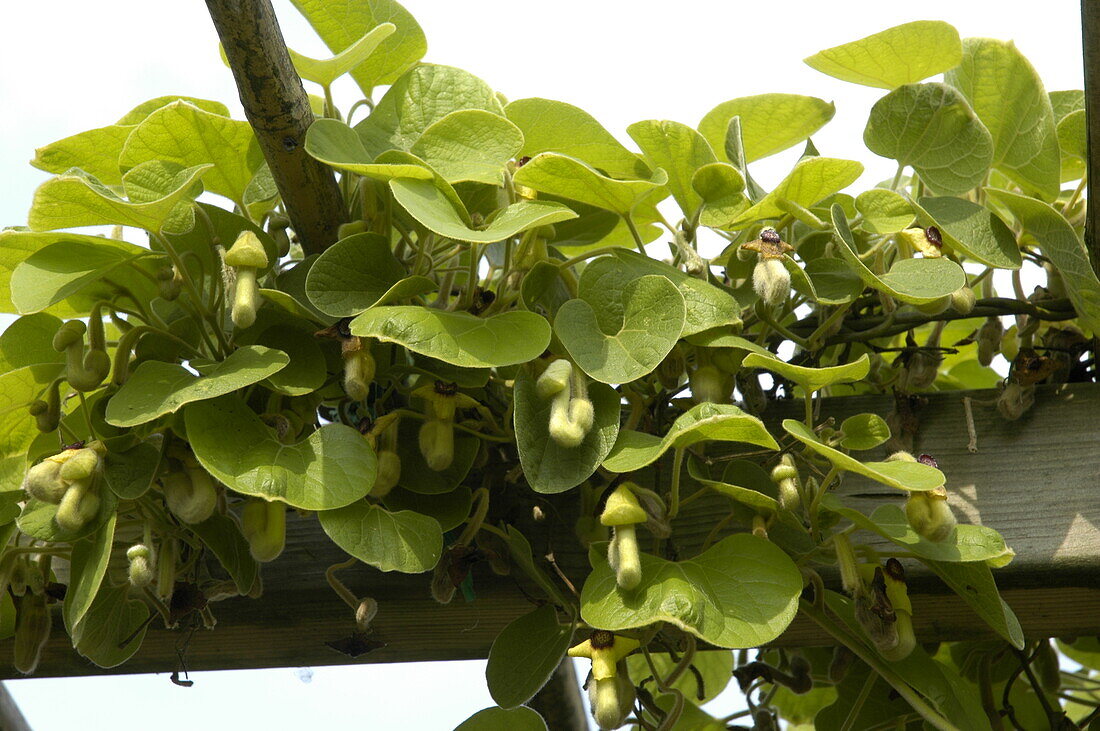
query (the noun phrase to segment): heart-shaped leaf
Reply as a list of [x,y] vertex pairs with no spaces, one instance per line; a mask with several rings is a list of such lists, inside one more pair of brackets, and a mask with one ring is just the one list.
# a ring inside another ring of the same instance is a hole
[[552,399],[541,399],[536,392],[534,380],[528,368],[522,368],[516,378],[514,389],[515,414],[514,421],[517,447],[524,475],[532,489],[541,493],[558,493],[571,489],[590,477],[611,450],[618,436],[621,408],[619,395],[610,387],[601,383],[590,384],[588,396],[595,410],[594,423],[581,444],[571,448],[560,445],[549,436],[549,424]]
[[924,560],[925,564],[945,582],[959,597],[995,631],[1017,649],[1023,649],[1025,640],[1021,626],[1013,611],[1000,595],[988,564],[984,561],[968,562],[948,562],[929,560]]
[[944,21],[914,21],[899,25],[861,39],[823,50],[803,60],[809,67],[844,81],[892,90],[905,84],[914,83],[956,67],[962,58],[962,45],[957,29]]
[[728,163],[716,162],[698,168],[692,177],[691,186],[701,199],[702,209],[699,215],[700,224],[708,227],[719,228],[737,219],[742,212],[751,206],[751,202],[745,193],[745,178],[737,167]]
[[936,468],[917,462],[901,461],[879,462],[862,462],[825,444],[804,423],[787,418],[781,425],[787,432],[814,451],[828,459],[839,469],[852,472],[900,490],[915,491],[928,491],[944,485],[945,476]]
[[137,126],[127,139],[118,162],[124,171],[150,160],[177,164],[184,168],[208,165],[214,166],[203,175],[203,183],[209,191],[223,195],[234,201],[241,201],[250,182],[263,162],[263,156],[251,127],[248,123],[205,111],[185,101],[178,101],[157,109]]
[[129,586],[124,584],[117,587],[102,586],[80,626],[79,636],[73,638],[75,649],[83,656],[101,668],[111,668],[123,664],[138,651],[144,638],[149,609],[142,601],[128,598]]
[[839,204],[833,204],[831,211],[834,232],[841,245],[837,247],[841,256],[868,286],[884,292],[901,301],[913,304],[927,304],[950,294],[966,284],[966,274],[960,266],[946,257],[927,259],[903,259],[896,262],[886,274],[880,277],[874,274],[859,257],[856,245],[843,210]]
[[579,159],[610,177],[621,179],[642,179],[650,177],[651,172],[637,155],[626,148],[594,118],[582,109],[563,102],[539,98],[526,98],[510,102],[505,109],[505,115],[523,132],[524,142],[520,155],[533,158],[543,152],[552,152]]
[[545,722],[537,711],[525,706],[521,706],[508,710],[497,707],[487,708],[476,713],[458,725],[454,731],[546,731],[547,727]]
[[353,129],[339,120],[329,119],[317,119],[310,127],[306,135],[304,147],[312,157],[334,168],[385,181],[397,177],[406,177],[427,180],[433,179],[434,175],[426,166],[403,157],[395,157],[386,152],[381,153],[376,160],[367,150],[360,135]]
[[345,506],[365,496],[373,485],[376,472],[376,459],[373,451],[359,432],[343,424],[330,424],[322,427],[297,444],[283,444],[241,400],[233,395],[216,399],[190,403],[184,413],[187,435],[196,456],[204,468],[225,485],[239,493],[287,503],[293,507],[308,510],[329,510]]
[[945,81],[961,92],[993,137],[993,165],[1027,191],[1049,201],[1057,196],[1060,183],[1060,153],[1053,108],[1039,75],[1013,42],[984,38],[969,38],[962,42],[962,62],[945,74]]
[[119,391],[112,396],[107,406],[106,420],[114,426],[133,426],[151,421],[165,414],[173,413],[186,404],[199,400],[217,398],[263,380],[287,366],[290,360],[285,352],[251,344],[238,349],[198,377],[179,364],[156,361],[145,361],[138,366]]
[[869,356],[865,354],[853,362],[836,366],[816,368],[795,365],[782,360],[774,356],[768,357],[755,352],[745,355],[743,366],[751,368],[763,368],[799,385],[807,392],[814,392],[834,384],[858,381],[867,375],[870,365]]
[[161,464],[163,437],[157,433],[125,451],[109,451],[104,459],[104,479],[107,486],[115,495],[124,500],[136,500],[149,490]]
[[677,418],[665,435],[659,438],[646,433],[629,430],[621,430],[615,445],[602,466],[613,472],[624,473],[634,471],[654,462],[669,448],[684,449],[703,441],[728,441],[749,443],[770,449],[779,449],[778,445],[760,420],[731,404],[717,404],[706,402],[695,406]]
[[1007,191],[988,189],[990,197],[1008,208],[1024,228],[1038,240],[1044,255],[1049,258],[1061,274],[1068,294],[1075,307],[1079,321],[1095,333],[1100,333],[1100,282],[1090,265],[1088,253],[1081,238],[1064,216],[1047,204],[1032,198]]
[[[804,271],[812,285],[813,290],[812,295],[818,303],[829,305],[838,305],[853,302],[866,287],[858,274],[841,259],[823,257],[814,259],[806,263]],[[792,285],[797,287],[792,278]]]
[[943,195],[962,195],[982,183],[993,161],[993,141],[990,134],[962,95],[953,88],[939,83],[905,84],[882,98],[873,106],[864,134],[864,142],[873,153],[896,160],[900,165],[911,165],[931,189]]
[[73,543],[70,559],[70,577],[64,600],[63,617],[65,625],[71,637],[76,638],[80,636],[81,622],[91,606],[99,590],[107,569],[115,533],[116,517],[113,513],[109,520],[93,535]]
[[244,537],[238,523],[231,517],[215,513],[204,521],[188,526],[213,553],[218,561],[234,581],[239,592],[243,595],[248,593],[253,588],[259,569],[258,565],[251,554],[248,542]]
[[429,230],[441,236],[468,243],[485,244],[505,240],[522,231],[574,218],[576,214],[563,205],[547,201],[520,201],[503,208],[482,228],[472,228],[466,220],[465,211],[456,210],[453,201],[436,182],[406,178],[394,178],[389,184],[396,200],[410,215]]
[[120,185],[122,181],[119,159],[122,149],[134,126],[117,124],[85,131],[36,149],[34,159],[30,162],[36,168],[59,175],[72,168],[78,168],[97,178],[106,185]]
[[63,363],[65,358],[64,354],[55,350],[52,346],[53,337],[62,323],[58,317],[45,313],[37,313],[16,318],[0,335],[0,373],[4,373],[27,366],[43,363]]
[[398,435],[397,452],[401,460],[401,471],[398,484],[411,492],[427,495],[436,495],[451,492],[465,479],[471,468],[480,448],[480,442],[476,437],[456,430],[454,441],[454,454],[450,467],[441,471],[432,470],[428,465],[419,447],[418,434],[421,422],[404,418],[398,426]]
[[319,517],[322,528],[332,541],[352,556],[384,572],[421,573],[432,569],[439,560],[442,550],[443,538],[439,523],[433,518],[409,511],[391,512],[380,506],[360,500],[342,508],[320,512]]
[[863,172],[863,165],[855,161],[822,157],[809,157],[799,161],[789,175],[759,202],[738,214],[735,220],[723,225],[741,229],[747,222],[780,217],[790,212],[787,204],[791,203],[804,208],[809,208],[820,201],[852,184]]
[[[733,470],[727,470],[722,480],[714,480],[705,473],[705,468],[695,456],[688,459],[688,472],[692,479],[741,504],[746,506],[763,515],[774,515],[780,513],[779,500],[754,486],[762,476],[764,484],[759,487],[774,486],[767,473],[754,463],[743,460],[735,460],[743,468],[735,478],[730,474]],[[739,484],[735,484],[732,479],[736,479]]]
[[292,0],[292,4],[305,18],[332,52],[338,54],[349,48],[375,28],[392,23],[400,30],[385,38],[374,52],[364,61],[351,70],[352,76],[364,94],[369,98],[375,86],[393,83],[425,54],[427,44],[423,31],[411,14],[395,0],[367,0],[346,5],[335,5],[325,0]]
[[266,379],[265,384],[276,392],[290,396],[298,396],[314,392],[323,386],[328,376],[325,356],[313,333],[285,322],[264,328],[256,338],[257,345],[283,352],[289,357],[289,363]]
[[915,532],[910,525],[903,510],[898,505],[884,505],[877,508],[869,518],[857,510],[845,507],[836,495],[828,494],[822,497],[822,506],[849,519],[862,529],[871,531],[889,540],[903,549],[923,559],[948,562],[962,562],[985,561],[1003,556],[1007,549],[1003,538],[997,531],[984,526],[964,524],[957,525],[948,538],[938,542],[929,541]]
[[[719,695],[733,678],[734,652],[721,650],[697,651],[691,660],[695,671],[681,674],[671,687],[678,690],[693,703],[706,703]],[[633,653],[626,658],[631,680],[639,685],[653,674],[643,653]],[[678,663],[668,652],[652,652],[650,657],[657,672],[662,677],[669,677]]]
[[373,337],[386,342],[394,342],[412,351],[464,368],[497,367],[527,362],[544,352],[550,340],[550,326],[543,317],[529,312],[511,311],[481,318],[462,312],[450,312],[415,306],[388,306],[373,308],[355,318],[350,325],[351,333],[363,337]]
[[535,156],[516,172],[514,179],[516,184],[532,188],[540,192],[576,201],[614,212],[624,217],[629,216],[637,205],[667,183],[668,177],[664,171],[658,169],[650,180],[621,180],[608,177],[581,160],[555,153],[546,152]]
[[[733,99],[720,104],[705,115],[697,128],[715,151],[725,151],[727,135],[731,122],[735,117],[739,118],[744,162],[749,163],[779,152],[805,140],[832,119],[836,109],[833,104],[817,98],[791,94],[771,93]],[[737,164],[727,153],[726,159]]]
[[571,626],[559,624],[555,606],[546,604],[513,621],[503,629],[493,642],[486,667],[486,681],[493,700],[504,709],[515,708],[527,702],[543,687],[566,653],[573,633]]
[[1022,263],[1022,257],[1014,234],[1000,218],[986,207],[961,198],[949,197],[924,197],[914,206],[917,212],[917,219],[922,227],[936,226],[940,232],[945,246],[988,266],[1007,269],[1018,269]]
[[404,266],[394,256],[388,240],[380,235],[372,233],[359,233],[340,240],[324,251],[313,264],[306,277],[306,294],[317,309],[333,317],[347,317],[356,315],[375,305],[406,273]]
[[665,620],[717,647],[732,648],[755,647],[772,641],[786,629],[797,612],[802,580],[798,569],[784,551],[768,541],[749,534],[740,534],[725,538],[700,555],[684,561],[672,562],[646,554],[641,555],[641,583],[633,592],[624,592],[617,587],[615,571],[607,563],[606,544],[595,544],[588,554],[594,569],[585,582],[581,595],[581,617],[593,627],[615,631],[641,627]]
[[692,185],[694,175],[699,168],[717,162],[714,151],[703,137],[693,129],[684,124],[668,121],[647,120],[630,125],[627,131],[645,155],[651,167],[665,170],[669,177],[666,185],[687,219],[692,220],[703,199]]
[[609,334],[601,329],[596,311],[590,303],[582,299],[569,300],[559,309],[554,321],[554,331],[576,364],[592,378],[605,383],[627,383],[648,374],[657,367],[679,339],[685,320],[684,297],[673,283],[660,275],[647,275],[629,282],[623,289],[623,323],[618,331]]
[[411,153],[423,159],[449,183],[472,181],[496,186],[502,183],[505,164],[517,155],[523,144],[523,132],[506,118],[489,111],[473,109],[452,112],[429,126],[410,149]]
[[461,485],[447,492],[428,495],[397,487],[390,491],[384,499],[385,507],[392,513],[404,511],[412,511],[435,519],[444,533],[454,529],[463,524],[469,516],[472,500],[472,493],[469,487]]
[[43,541],[73,543],[87,536],[92,535],[114,518],[118,502],[113,492],[101,484],[98,489],[100,501],[99,509],[96,515],[78,529],[71,531],[62,529],[55,521],[58,505],[42,502],[32,498],[27,500],[16,522],[21,533]]
[[212,165],[199,165],[187,169],[179,187],[158,200],[135,202],[125,200],[97,179],[76,168],[46,181],[36,190],[32,207],[28,215],[28,224],[34,231],[41,231],[109,224],[130,226],[157,232],[170,219],[178,203],[193,197],[195,185],[203,175],[211,169]]
[[397,26],[388,22],[376,26],[331,58],[320,60],[307,57],[290,49],[288,51],[295,69],[302,78],[328,87],[337,79],[367,61],[383,42],[395,32]]
[[861,226],[867,231],[884,234],[900,231],[911,224],[915,216],[912,205],[902,196],[895,191],[881,188],[875,188],[859,193],[855,201],[856,209],[863,218]]
[[842,422],[840,431],[844,435],[839,445],[845,449],[860,450],[866,450],[871,449],[887,441],[891,435],[890,428],[882,417],[872,413],[866,413],[850,416]]

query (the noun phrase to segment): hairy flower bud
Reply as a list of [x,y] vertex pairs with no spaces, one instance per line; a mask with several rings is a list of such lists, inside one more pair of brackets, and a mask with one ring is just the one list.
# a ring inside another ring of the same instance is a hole
[[99,511],[100,503],[98,492],[90,480],[81,480],[70,484],[59,504],[54,519],[58,526],[64,530],[74,532],[78,530],[95,517]]
[[128,576],[131,585],[137,588],[148,586],[152,583],[154,578],[155,562],[152,549],[144,544],[136,544],[127,549],[128,569]]
[[453,425],[448,422],[432,419],[424,422],[421,426],[419,432],[419,446],[421,453],[430,469],[439,472],[447,469],[453,463],[454,449]]
[[973,290],[969,286],[964,286],[955,291],[950,295],[951,301],[951,308],[957,312],[964,315],[968,314],[974,309],[976,302],[976,296]]
[[776,306],[783,303],[789,297],[791,288],[791,276],[781,259],[762,257],[755,266],[752,277],[754,290],[763,302],[769,306]]
[[275,560],[282,552],[285,545],[286,521],[286,506],[281,502],[275,501],[269,502],[262,499],[251,499],[242,507],[241,520],[242,532],[249,545],[251,555],[257,562],[269,562]]
[[780,506],[785,509],[794,510],[800,503],[801,499],[799,491],[799,473],[795,466],[793,456],[785,454],[771,472],[771,478],[777,487]]
[[696,403],[729,403],[732,395],[732,384],[730,378],[713,365],[704,365],[691,372],[689,379],[689,383],[693,398]]
[[905,512],[910,526],[920,535],[930,541],[943,541],[952,533],[957,521],[947,501],[947,492],[942,486],[931,490],[911,493],[905,505]]
[[52,621],[45,594],[27,593],[19,600],[13,649],[13,664],[18,671],[25,675],[33,674],[37,667],[42,650],[49,638]]
[[185,466],[182,470],[170,473],[162,478],[161,483],[167,506],[172,513],[183,522],[191,524],[202,522],[211,516],[217,504],[217,495],[212,478],[200,467],[189,468]]
[[401,461],[399,456],[396,452],[389,450],[382,450],[377,453],[377,468],[375,480],[370,492],[371,497],[382,499],[397,485],[401,471]]

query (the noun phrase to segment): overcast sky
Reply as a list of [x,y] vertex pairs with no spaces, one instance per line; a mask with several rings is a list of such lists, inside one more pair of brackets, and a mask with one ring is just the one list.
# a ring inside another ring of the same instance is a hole
[[[1079,3],[1070,0],[992,5],[958,0],[822,2],[704,0],[644,1],[557,0],[553,3],[524,3],[513,0],[408,0],[404,3],[428,34],[428,60],[462,67],[480,76],[511,99],[539,96],[568,101],[589,111],[629,145],[624,127],[641,119],[670,119],[694,125],[712,107],[729,98],[774,91],[814,95],[836,102],[837,116],[814,139],[822,154],[860,160],[868,167],[861,186],[892,175],[896,165],[864,150],[861,135],[869,108],[882,93],[823,76],[801,63],[809,54],[910,20],[943,18],[965,35],[1013,39],[1052,90],[1082,87]],[[224,101],[240,116],[233,79],[218,57],[216,37],[201,0],[55,0],[41,3],[1,3],[0,24],[5,30],[0,54],[0,225],[22,225],[35,186],[47,177],[27,165],[34,148],[85,129],[110,124],[144,99],[174,93]],[[27,680],[7,684],[35,729],[191,731],[196,728],[337,728],[353,722],[357,728],[448,729],[491,701],[484,687],[483,662],[315,669],[308,684],[295,669],[193,675],[194,689],[172,687],[165,675],[69,680]],[[329,55],[287,0],[274,1],[290,46],[318,58]],[[798,156],[794,150],[754,165],[753,174],[767,186],[778,181]],[[356,98],[352,84],[339,85],[337,101],[345,108]],[[736,706],[729,692],[711,710],[720,714]]]

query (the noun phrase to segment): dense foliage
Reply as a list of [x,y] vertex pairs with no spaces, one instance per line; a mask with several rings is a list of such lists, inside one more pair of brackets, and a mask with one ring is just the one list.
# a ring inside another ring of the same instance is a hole
[[[1014,555],[993,527],[955,524],[949,481],[932,456],[909,454],[917,424],[910,410],[928,390],[996,388],[996,409],[1015,420],[1035,401],[1037,383],[1091,380],[1100,288],[1082,244],[1084,129],[1081,91],[1049,92],[1011,42],[961,38],[945,22],[912,22],[807,58],[814,69],[887,92],[871,109],[864,136],[869,151],[898,161],[897,176],[852,197],[862,164],[821,155],[809,138],[833,117],[834,105],[806,95],[766,94],[719,103],[697,126],[646,119],[627,128],[638,154],[576,106],[536,97],[510,101],[464,70],[419,62],[427,46],[416,22],[393,1],[294,0],[336,56],[322,61],[291,54],[301,78],[322,87],[304,149],[336,171],[348,217],[334,246],[312,253],[298,243],[251,128],[214,101],[166,96],[139,105],[116,122],[39,148],[32,164],[55,175],[36,191],[27,226],[0,232],[0,307],[21,315],[0,337],[0,582],[0,631],[14,638],[14,667],[31,674],[53,623],[94,664],[116,667],[137,652],[150,619],[183,628],[211,622],[214,601],[262,592],[260,563],[278,572],[289,509],[314,520],[340,549],[377,570],[424,574],[424,601],[451,602],[481,561],[527,585],[533,608],[502,631],[488,660],[488,685],[497,703],[461,728],[542,728],[527,703],[566,654],[592,658],[588,688],[600,727],[726,728],[697,707],[737,678],[751,705],[742,723],[773,729],[780,719],[823,729],[1044,727],[1062,714],[1058,686],[1086,700],[1068,707],[1075,718],[1093,715],[1088,674],[1060,674],[1051,644],[1027,642],[991,575]],[[904,574],[923,566],[961,596],[1002,640],[918,646]],[[577,592],[532,552],[523,523],[563,517],[589,552],[591,572]],[[837,641],[837,649],[733,651],[772,643],[800,612]],[[833,421],[818,397],[893,392],[896,410]],[[358,623],[345,652],[370,650],[370,622],[387,597],[355,597],[328,572]],[[765,191],[750,175],[750,163],[803,143],[804,154],[777,187]],[[835,489],[853,479],[894,487],[899,500],[863,515]],[[351,72],[365,97],[342,112],[330,92],[334,79]],[[805,403],[803,419],[761,421],[766,405],[782,398]],[[684,535],[680,517],[716,493],[723,505]],[[533,503],[536,516],[511,521],[501,506]],[[1040,274],[1044,285],[1025,294],[1020,269]],[[1011,291],[995,291],[996,270],[1013,272]],[[70,232],[70,228],[116,225],[112,236]],[[1012,364],[1005,380],[990,365],[999,352]],[[1087,664],[1099,656],[1081,644],[1067,649]]]

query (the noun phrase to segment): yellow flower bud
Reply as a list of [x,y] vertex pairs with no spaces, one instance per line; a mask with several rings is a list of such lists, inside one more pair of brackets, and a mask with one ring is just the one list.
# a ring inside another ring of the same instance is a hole
[[947,502],[947,492],[942,486],[929,491],[911,492],[905,506],[905,511],[909,524],[916,532],[927,540],[939,542],[944,540],[951,535],[957,521]]
[[430,469],[439,472],[447,469],[453,463],[454,449],[453,425],[449,422],[433,419],[424,422],[421,426],[419,432],[419,445],[421,453]]
[[401,472],[401,460],[396,452],[389,450],[382,450],[377,453],[377,470],[374,484],[369,494],[373,497],[379,499],[383,498],[397,485]]
[[275,560],[282,552],[285,545],[286,507],[283,503],[276,501],[269,502],[261,498],[257,498],[247,501],[242,509],[242,532],[249,544],[251,556],[258,562],[269,562]]
[[97,515],[100,505],[99,495],[90,481],[83,480],[70,483],[69,487],[62,498],[55,515],[55,521],[61,529],[71,532],[77,531]]
[[128,576],[131,585],[138,588],[148,586],[153,582],[155,562],[152,549],[144,544],[136,544],[127,549],[128,569]]

